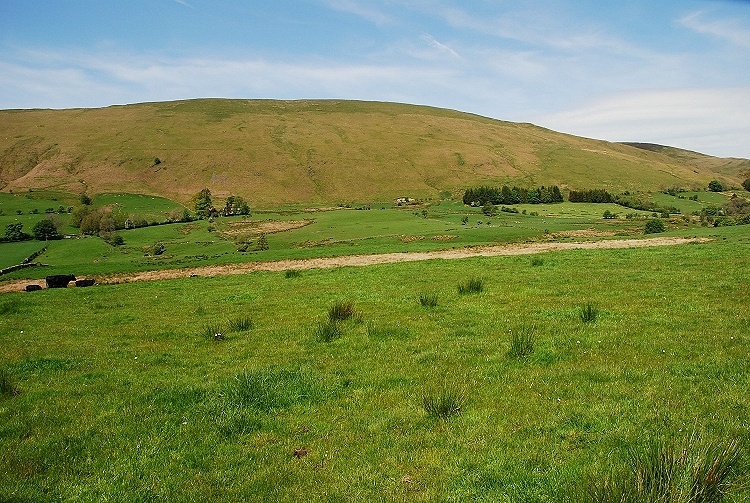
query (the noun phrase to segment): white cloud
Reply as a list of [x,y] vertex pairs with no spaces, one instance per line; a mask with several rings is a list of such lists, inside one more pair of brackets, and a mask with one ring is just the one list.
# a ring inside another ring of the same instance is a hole
[[680,19],[679,23],[683,26],[698,33],[712,36],[729,42],[737,46],[745,48],[750,48],[750,29],[742,26],[735,20],[720,19],[718,20],[707,20],[705,12],[699,11],[686,15]]
[[589,106],[539,117],[537,123],[544,126],[574,134],[616,141],[636,141],[649,142],[685,148],[719,156],[738,156],[750,158],[750,87],[739,88],[683,89],[632,92],[606,96]]
[[451,56],[456,58],[460,58],[459,54],[455,50],[448,46],[442,43],[438,42],[435,38],[428,34],[425,34],[420,38],[432,47],[436,49],[440,52]]

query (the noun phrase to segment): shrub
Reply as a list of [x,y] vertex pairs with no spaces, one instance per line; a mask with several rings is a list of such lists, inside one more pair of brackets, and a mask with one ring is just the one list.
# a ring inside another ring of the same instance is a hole
[[319,322],[315,333],[317,339],[323,342],[330,342],[341,337],[343,334],[343,329],[340,321],[331,319]]
[[579,316],[582,322],[587,323],[594,322],[598,316],[600,310],[590,302],[580,307]]
[[166,250],[165,245],[161,242],[155,242],[150,248],[150,253],[155,256],[162,255]]
[[229,320],[228,324],[230,331],[235,332],[240,332],[247,331],[252,329],[254,325],[251,319],[245,316],[246,317],[240,317],[233,319]]
[[340,301],[333,304],[328,310],[328,316],[330,321],[342,321],[346,320],[350,318],[354,315],[354,307],[352,301]]
[[261,251],[268,250],[269,246],[267,238],[265,233],[264,233],[259,236],[259,237],[256,243],[256,251]]
[[421,306],[426,307],[434,307],[438,305],[438,294],[429,294],[423,293],[419,295],[419,302]]
[[709,182],[708,186],[708,190],[714,192],[720,192],[724,190],[724,188],[720,181],[714,179]]
[[0,395],[5,396],[17,396],[20,392],[18,386],[15,381],[12,377],[11,374],[4,369],[0,369]]
[[458,285],[458,290],[459,294],[482,293],[484,286],[483,280],[478,278],[467,280],[467,281]]
[[422,404],[423,408],[428,415],[437,419],[446,420],[451,417],[460,413],[466,400],[465,393],[462,388],[454,383],[444,383],[436,389],[425,390],[422,396]]
[[511,332],[511,343],[507,355],[512,358],[523,358],[530,355],[534,352],[535,339],[536,339],[534,326],[526,326],[514,332]]
[[750,178],[747,178],[742,182],[742,186],[746,191],[750,192]]
[[650,440],[640,447],[630,450],[625,466],[604,477],[593,479],[586,484],[579,500],[585,502],[620,502],[625,503],[648,502],[671,503],[718,503],[723,501],[735,491],[747,486],[747,468],[742,463],[742,450],[737,440],[707,442],[694,435],[686,441],[668,443],[661,440]]
[[285,271],[285,278],[288,279],[297,278],[302,276],[302,275],[301,271],[294,269],[290,269]]
[[652,219],[647,221],[645,225],[644,232],[646,234],[659,233],[666,231],[666,227],[663,221],[659,219]]

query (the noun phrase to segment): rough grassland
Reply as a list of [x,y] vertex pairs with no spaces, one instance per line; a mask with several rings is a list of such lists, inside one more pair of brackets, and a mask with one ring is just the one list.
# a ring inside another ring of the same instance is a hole
[[194,100],[119,106],[97,109],[0,111],[0,186],[1,190],[52,189],[80,193],[127,192],[158,195],[184,203],[205,186],[222,198],[232,193],[244,197],[253,208],[293,203],[334,204],[342,202],[390,200],[402,196],[436,199],[442,191],[461,194],[466,187],[482,183],[492,184],[513,183],[526,186],[555,185],[589,189],[594,179],[598,187],[622,190],[649,190],[668,186],[705,187],[713,177],[738,186],[741,173],[750,169],[749,160],[719,159],[684,151],[678,156],[562,134],[528,124],[511,123],[443,109],[390,103],[339,101]]
[[[665,248],[556,252],[535,256],[483,258],[308,271],[297,277],[269,273],[0,295],[0,366],[16,381],[21,394],[0,396],[0,500],[19,501],[241,501],[378,501],[564,501],[587,475],[604,473],[624,460],[628,448],[650,436],[681,439],[697,428],[711,438],[750,441],[748,387],[750,243],[741,233],[726,233],[727,240]],[[422,408],[423,394],[448,385],[464,395],[460,412],[445,420],[431,418]],[[341,323],[342,335],[326,344],[314,334],[336,301],[352,301],[356,316]],[[511,335],[532,325],[536,334],[534,352],[523,360],[507,356]],[[459,295],[455,286],[469,278],[483,278],[484,290],[478,295]],[[600,310],[595,322],[581,323],[578,308],[589,301]],[[230,320],[251,317],[253,329],[230,333]],[[417,301],[424,292],[438,293],[439,305],[426,309]],[[205,335],[222,329],[222,340]]]

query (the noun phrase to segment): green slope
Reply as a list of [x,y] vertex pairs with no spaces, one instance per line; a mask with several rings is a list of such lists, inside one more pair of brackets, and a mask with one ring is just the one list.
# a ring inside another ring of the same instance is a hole
[[184,202],[204,186],[220,197],[234,193],[245,197],[255,208],[284,204],[322,204],[355,201],[388,200],[402,195],[421,198],[434,198],[444,191],[458,192],[477,183],[552,184],[576,188],[601,187],[619,190],[651,190],[669,186],[704,187],[710,179],[718,177],[728,184],[739,184],[742,174],[750,169],[750,161],[661,151],[575,137],[528,124],[510,123],[443,109],[391,103],[345,101],[197,100],[117,106],[100,109],[0,111],[0,187],[4,190],[50,189],[92,193],[125,192],[159,195]]

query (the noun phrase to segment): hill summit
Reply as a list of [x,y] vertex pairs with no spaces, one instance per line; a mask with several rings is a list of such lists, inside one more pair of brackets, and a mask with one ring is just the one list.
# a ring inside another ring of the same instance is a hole
[[205,186],[218,196],[240,195],[257,208],[287,204],[332,204],[344,202],[390,200],[400,196],[435,198],[448,192],[457,195],[467,187],[480,184],[557,185],[563,188],[602,188],[614,190],[654,190],[672,186],[704,188],[713,177],[731,184],[740,184],[742,174],[750,170],[750,161],[742,159],[721,159],[683,150],[640,143],[620,144],[571,136],[528,124],[507,122],[451,110],[404,104],[337,100],[299,101],[200,99],[183,101],[138,104],[94,109],[0,111],[0,187],[4,190],[53,189],[79,193],[128,192],[158,195],[185,202]]

